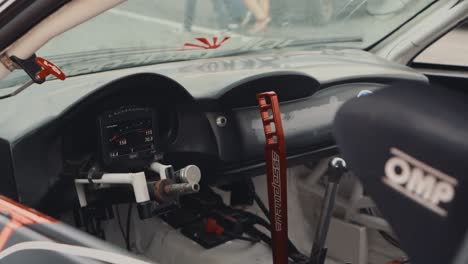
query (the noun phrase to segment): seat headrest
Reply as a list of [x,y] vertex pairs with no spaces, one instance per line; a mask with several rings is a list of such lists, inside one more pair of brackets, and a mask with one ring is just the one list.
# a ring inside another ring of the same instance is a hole
[[361,179],[365,189],[374,200],[382,213],[392,226],[404,249],[415,264],[446,263],[452,261],[464,238],[468,224],[468,95],[461,92],[433,86],[413,83],[399,83],[368,96],[354,99],[344,104],[337,114],[334,126],[334,134],[339,148],[353,173]]

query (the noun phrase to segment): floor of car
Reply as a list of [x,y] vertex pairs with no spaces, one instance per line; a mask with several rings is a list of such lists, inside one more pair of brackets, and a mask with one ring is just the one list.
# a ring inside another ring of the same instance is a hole
[[[131,250],[135,253],[145,256],[154,261],[162,264],[199,263],[209,264],[214,263],[232,264],[243,263],[272,263],[271,250],[268,246],[262,243],[251,243],[246,241],[234,240],[208,250],[182,235],[179,230],[173,228],[158,218],[154,218],[142,221],[133,213],[131,224]],[[321,203],[321,197],[310,192],[308,188],[310,180],[315,177],[319,177],[325,170],[327,162],[323,162],[313,169],[301,166],[288,170],[288,201],[289,237],[302,253],[309,254]],[[384,240],[377,231],[368,229],[366,233],[367,246],[364,255],[367,263],[378,264],[385,263],[389,261],[401,259],[404,253]],[[106,240],[125,248],[125,242],[117,221],[110,221],[104,224]],[[262,199],[266,202],[266,176],[260,176],[253,179],[257,192]],[[334,259],[336,245],[328,245],[330,253],[326,261],[328,264],[351,262],[352,259]],[[126,219],[127,206],[122,205],[120,210],[123,224]],[[260,209],[256,206],[252,206],[249,210],[262,217]],[[356,243],[343,236],[344,245]],[[218,190],[228,203],[228,195]]]

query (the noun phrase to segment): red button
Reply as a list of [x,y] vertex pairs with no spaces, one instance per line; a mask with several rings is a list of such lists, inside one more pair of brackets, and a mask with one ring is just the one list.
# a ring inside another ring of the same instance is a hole
[[211,218],[208,218],[205,223],[205,232],[210,233],[214,233],[217,235],[222,235],[224,232],[224,228],[218,225],[215,219]]

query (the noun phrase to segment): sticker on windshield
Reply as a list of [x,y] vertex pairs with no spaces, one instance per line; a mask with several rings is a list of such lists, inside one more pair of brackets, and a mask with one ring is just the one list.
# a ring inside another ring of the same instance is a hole
[[207,38],[195,38],[201,43],[185,43],[184,46],[187,47],[191,47],[201,49],[217,49],[221,47],[221,45],[230,39],[230,37],[224,37],[219,43],[218,41],[218,37],[213,37],[211,41]]

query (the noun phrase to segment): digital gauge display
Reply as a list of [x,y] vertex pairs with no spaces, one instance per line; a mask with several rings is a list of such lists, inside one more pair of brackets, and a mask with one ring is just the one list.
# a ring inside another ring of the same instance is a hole
[[153,109],[148,108],[129,107],[131,108],[120,108],[116,110],[107,112],[101,115],[99,119],[101,134],[101,142],[103,162],[107,165],[119,165],[129,167],[141,161],[152,157],[156,152],[157,135],[156,131],[156,117]]
[[146,119],[142,119],[118,122],[113,124],[106,125],[107,133],[109,135],[107,140],[109,145],[109,157],[112,158],[127,155],[137,155],[137,153],[154,149],[153,124],[151,117]]

